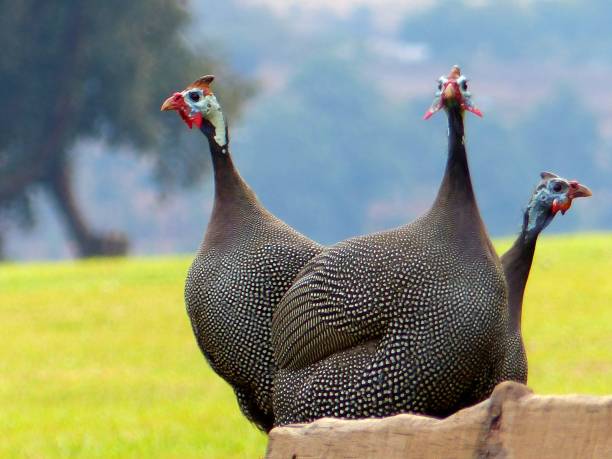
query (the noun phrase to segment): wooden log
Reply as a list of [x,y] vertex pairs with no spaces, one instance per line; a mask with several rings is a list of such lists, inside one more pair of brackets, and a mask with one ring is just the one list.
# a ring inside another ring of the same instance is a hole
[[271,459],[360,458],[453,458],[536,458],[540,459],[579,458],[612,458],[612,396],[602,397],[577,395],[563,396],[536,396],[524,385],[506,381],[496,387],[491,397],[477,405],[463,410],[445,419],[406,414],[381,419],[343,420],[327,418],[308,424],[291,425],[276,428],[271,431],[266,458]]

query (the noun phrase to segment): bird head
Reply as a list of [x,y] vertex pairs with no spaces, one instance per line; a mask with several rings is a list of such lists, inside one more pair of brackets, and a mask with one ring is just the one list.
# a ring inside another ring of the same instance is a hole
[[526,210],[525,217],[525,222],[527,233],[537,234],[545,228],[551,222],[555,215],[559,212],[563,215],[571,206],[573,199],[581,197],[588,197],[593,195],[590,189],[574,180],[568,180],[550,172],[542,172],[540,181],[534,191]]
[[472,104],[471,94],[468,90],[467,78],[461,74],[460,68],[455,65],[452,68],[448,76],[441,76],[438,81],[438,85],[434,100],[430,108],[428,109],[423,118],[428,119],[442,108],[447,109],[458,106],[462,112],[467,110],[482,118],[482,112]]
[[195,125],[205,133],[212,133],[216,141],[220,146],[224,146],[227,142],[227,138],[224,119],[221,107],[210,87],[215,77],[211,75],[207,75],[199,78],[188,86],[181,92],[176,92],[165,100],[161,107],[161,111],[168,111],[173,110],[177,111],[180,116],[190,129]]

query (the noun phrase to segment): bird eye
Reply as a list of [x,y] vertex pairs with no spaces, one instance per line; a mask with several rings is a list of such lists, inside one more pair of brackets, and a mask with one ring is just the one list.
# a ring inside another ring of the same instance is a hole
[[467,81],[464,80],[461,85],[463,90],[466,91],[468,87],[467,85]]
[[553,191],[555,192],[559,192],[561,191],[563,187],[561,183],[560,182],[556,182],[553,186]]
[[189,98],[194,102],[198,102],[200,99],[200,94],[197,92],[194,91],[189,93]]
[[438,85],[438,90],[442,90],[442,84],[440,81]]

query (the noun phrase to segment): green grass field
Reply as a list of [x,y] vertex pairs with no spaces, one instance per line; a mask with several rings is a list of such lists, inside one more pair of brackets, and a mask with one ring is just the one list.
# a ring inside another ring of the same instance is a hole
[[[265,451],[266,437],[242,419],[229,388],[207,366],[196,347],[183,305],[183,281],[190,257],[73,262],[53,264],[0,265],[0,330],[2,334],[0,361],[0,457],[54,458],[59,457],[106,458],[132,457],[197,458],[262,457]],[[541,238],[524,306],[524,331],[530,364],[530,386],[540,393],[612,393],[612,234]]]

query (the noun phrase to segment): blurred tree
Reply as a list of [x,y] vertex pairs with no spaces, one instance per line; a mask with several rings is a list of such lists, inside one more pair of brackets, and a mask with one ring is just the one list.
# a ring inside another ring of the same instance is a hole
[[187,15],[179,0],[89,1],[66,0],[51,2],[0,0],[0,45],[4,53],[0,63],[0,126],[0,229],[9,222],[26,227],[33,224],[32,193],[38,187],[51,195],[80,256],[123,254],[127,249],[127,240],[122,234],[98,234],[88,226],[72,189],[71,150],[77,140],[84,138],[101,139],[110,146],[127,145],[136,153],[149,155],[154,160],[157,182],[165,189],[194,183],[207,168],[209,156],[201,153],[201,142],[189,144],[184,129],[164,130],[158,109],[164,97],[184,86],[202,73],[225,73],[223,87],[233,89],[222,95],[225,108],[231,112],[248,91],[248,86],[223,70],[218,62],[209,55],[204,57],[182,37],[181,30],[187,22]]

